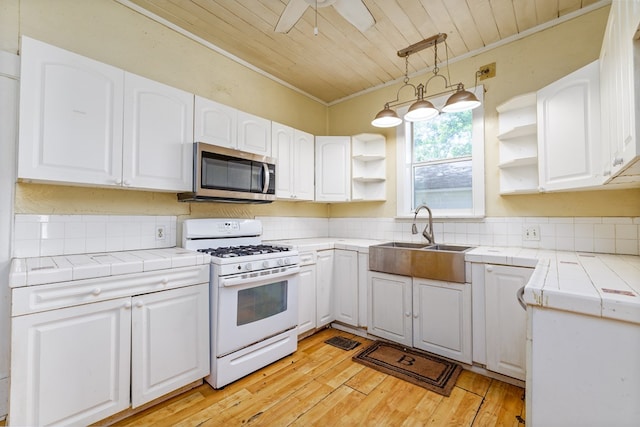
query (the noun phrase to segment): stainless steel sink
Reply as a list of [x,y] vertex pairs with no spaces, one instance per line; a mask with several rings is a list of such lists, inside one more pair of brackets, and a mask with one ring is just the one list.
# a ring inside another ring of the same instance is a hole
[[389,242],[369,247],[369,270],[414,277],[461,283],[465,283],[465,266],[464,261],[465,253],[473,247],[440,244],[428,245],[406,242]]
[[425,247],[425,249],[441,251],[463,252],[467,251],[468,250],[473,249],[472,247],[464,246],[451,245],[441,244],[436,244],[434,245],[430,245]]
[[376,246],[395,248],[420,249],[427,248],[428,246],[422,243],[400,242],[387,242],[389,243],[384,243]]

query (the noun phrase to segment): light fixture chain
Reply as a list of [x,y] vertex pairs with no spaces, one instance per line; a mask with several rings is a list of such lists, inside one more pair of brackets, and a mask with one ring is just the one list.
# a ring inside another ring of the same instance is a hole
[[433,72],[436,76],[438,74],[439,70],[438,64],[438,60],[437,49],[438,44],[437,41],[434,45],[434,65]]
[[409,55],[405,56],[405,75],[403,80],[404,84],[407,84],[409,80],[408,74],[409,60]]

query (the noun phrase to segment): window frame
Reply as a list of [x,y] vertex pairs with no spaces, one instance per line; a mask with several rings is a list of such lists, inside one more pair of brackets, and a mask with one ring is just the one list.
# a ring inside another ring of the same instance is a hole
[[[473,206],[469,209],[431,209],[435,218],[481,218],[485,216],[485,175],[484,148],[485,144],[484,127],[484,85],[479,85],[474,88],[468,89],[475,94],[482,104],[478,107],[472,110],[472,202]],[[396,130],[397,185],[396,218],[413,218],[414,212],[412,208],[413,189],[412,168],[412,123],[404,121]],[[429,99],[439,110],[450,94],[439,98]],[[410,106],[406,106],[397,110],[398,115],[402,117]]]

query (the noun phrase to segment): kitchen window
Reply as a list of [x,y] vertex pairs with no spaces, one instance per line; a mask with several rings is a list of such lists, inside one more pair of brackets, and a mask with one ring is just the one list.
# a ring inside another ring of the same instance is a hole
[[[431,208],[435,217],[484,217],[484,116],[483,105],[473,110],[456,113],[442,113],[434,119],[420,122],[406,122],[398,128],[397,135],[398,183],[397,217],[412,216],[416,207],[425,204]],[[482,103],[483,87],[479,86],[472,90]],[[437,107],[443,105],[447,98],[446,96],[431,100]],[[397,111],[401,117],[406,111],[407,107]]]

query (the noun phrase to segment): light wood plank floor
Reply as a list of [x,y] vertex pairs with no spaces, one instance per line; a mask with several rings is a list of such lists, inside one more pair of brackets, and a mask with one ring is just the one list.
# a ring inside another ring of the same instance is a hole
[[[299,342],[296,353],[233,383],[220,390],[215,390],[205,384],[119,422],[118,426],[354,426],[522,426],[524,415],[523,389],[464,370],[448,398],[354,362],[350,359],[372,341],[339,330],[326,329]],[[357,340],[363,344],[350,351],[345,351],[323,342],[336,334]]]

